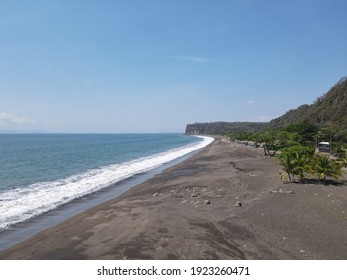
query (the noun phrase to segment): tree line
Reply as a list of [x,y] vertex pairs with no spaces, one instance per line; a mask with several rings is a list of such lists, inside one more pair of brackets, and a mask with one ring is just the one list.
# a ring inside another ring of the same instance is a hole
[[[343,167],[347,165],[347,137],[340,131],[333,131],[326,128],[320,128],[308,121],[304,121],[299,123],[287,126],[279,130],[268,130],[260,132],[230,132],[229,136],[231,140],[236,140],[250,142],[255,146],[264,148],[264,156],[276,156],[283,169],[280,175],[282,180],[288,179],[291,182],[303,182],[314,179],[321,181],[327,182],[327,178],[330,177],[337,179],[343,176]],[[333,156],[328,153],[315,153],[315,148],[320,141],[326,141],[330,143]]]

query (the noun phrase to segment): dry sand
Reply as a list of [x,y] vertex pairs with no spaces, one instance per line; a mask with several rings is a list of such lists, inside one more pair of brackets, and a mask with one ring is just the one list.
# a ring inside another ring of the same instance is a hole
[[347,183],[345,179],[334,185],[286,184],[280,181],[279,172],[281,168],[273,159],[265,159],[260,151],[243,145],[231,143],[224,139],[219,139],[191,158],[161,173],[117,198],[84,212],[9,249],[0,252],[0,259],[347,259]]

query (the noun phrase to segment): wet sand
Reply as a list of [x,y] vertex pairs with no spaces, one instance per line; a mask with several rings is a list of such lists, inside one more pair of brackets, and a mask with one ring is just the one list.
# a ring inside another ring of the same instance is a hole
[[273,159],[263,158],[262,151],[242,145],[231,143],[225,139],[218,139],[194,156],[166,170],[118,197],[88,210],[9,249],[0,251],[0,259],[244,259],[347,259],[347,184],[345,177],[337,184],[291,184],[281,182],[279,174],[281,168]]

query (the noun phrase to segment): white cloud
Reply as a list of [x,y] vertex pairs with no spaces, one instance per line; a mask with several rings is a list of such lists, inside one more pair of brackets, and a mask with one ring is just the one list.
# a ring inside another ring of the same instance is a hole
[[256,102],[256,101],[249,99],[251,100],[247,100],[246,103],[249,104],[255,104]]
[[0,112],[0,121],[3,122],[11,124],[33,124],[38,123],[35,121],[27,118],[14,116],[4,112]]
[[195,63],[199,63],[200,64],[205,63],[209,61],[208,59],[202,57],[190,56],[178,56],[175,58],[188,61]]

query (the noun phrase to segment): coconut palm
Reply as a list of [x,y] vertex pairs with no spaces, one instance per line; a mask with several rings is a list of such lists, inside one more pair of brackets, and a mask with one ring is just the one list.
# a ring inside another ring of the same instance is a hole
[[283,169],[280,173],[281,179],[283,182],[284,180],[288,175],[288,178],[289,182],[293,182],[295,174],[294,170],[295,168],[295,164],[291,158],[292,157],[286,156],[283,154],[281,154],[279,158],[280,162],[280,163],[283,167]]
[[294,181],[295,176],[298,176],[301,182],[304,178],[304,173],[310,170],[312,156],[314,151],[310,148],[302,146],[294,146],[292,147],[285,148],[281,150],[281,154],[279,156],[280,163],[283,167],[283,171],[280,173],[282,181],[287,175],[290,182]]
[[324,155],[316,155],[315,157],[314,155],[313,165],[311,171],[311,172],[319,177],[317,178],[326,182],[327,177],[332,177],[336,179],[338,179],[343,176],[342,175],[342,165],[338,162],[335,160],[329,158],[331,157]]

